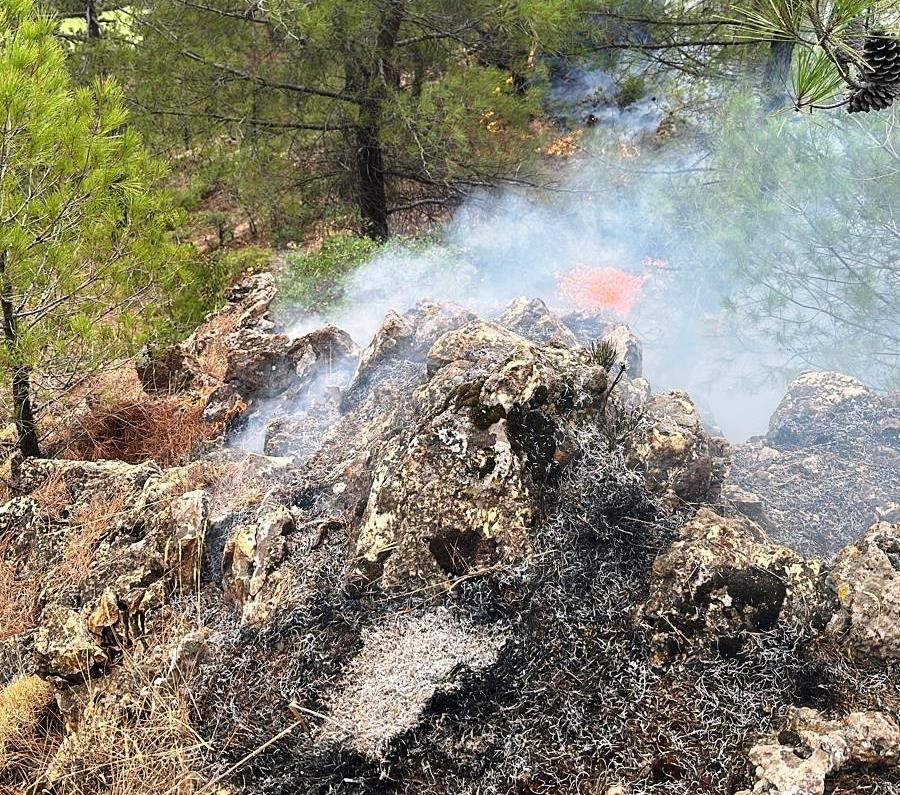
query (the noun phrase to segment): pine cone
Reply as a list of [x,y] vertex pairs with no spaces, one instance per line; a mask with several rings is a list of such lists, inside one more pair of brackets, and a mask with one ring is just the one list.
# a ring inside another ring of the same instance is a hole
[[861,87],[851,93],[848,105],[848,112],[868,112],[872,110],[883,110],[890,106],[900,93],[900,39],[888,35],[882,31],[876,31],[866,37],[862,54],[867,66],[866,70],[860,70]]
[[848,113],[861,112],[878,111],[886,109],[892,104],[897,92],[895,87],[866,84],[851,94],[848,109]]

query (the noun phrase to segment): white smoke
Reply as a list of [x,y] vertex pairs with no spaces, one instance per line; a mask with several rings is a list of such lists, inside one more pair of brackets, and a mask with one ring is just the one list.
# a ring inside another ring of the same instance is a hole
[[[588,106],[596,123],[585,132],[581,155],[560,159],[555,190],[519,190],[473,196],[447,222],[433,245],[389,245],[354,272],[345,285],[345,301],[327,313],[306,317],[290,330],[297,336],[330,321],[349,332],[359,345],[366,345],[388,310],[404,311],[423,299],[458,302],[486,317],[498,313],[507,302],[518,295],[543,298],[552,308],[569,309],[559,290],[559,277],[578,266],[613,267],[646,277],[644,293],[626,320],[645,344],[645,372],[657,390],[684,388],[734,442],[764,431],[789,377],[800,373],[804,363],[790,364],[789,354],[774,342],[760,337],[739,339],[723,329],[721,307],[733,286],[726,283],[711,290],[707,263],[696,262],[696,252],[704,247],[702,237],[685,246],[682,230],[665,227],[660,207],[702,169],[707,150],[693,137],[688,145],[643,144],[648,132],[657,129],[665,111],[662,103],[650,97],[623,110],[608,102],[575,103],[578,115]],[[608,77],[596,70],[558,91],[569,102],[581,92],[600,97],[613,91]],[[664,258],[663,268],[646,262]]]

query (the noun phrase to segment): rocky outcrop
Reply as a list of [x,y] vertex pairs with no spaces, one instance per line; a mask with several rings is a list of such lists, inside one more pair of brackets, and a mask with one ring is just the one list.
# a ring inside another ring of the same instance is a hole
[[830,556],[854,539],[862,529],[879,520],[893,520],[900,493],[900,403],[897,395],[877,395],[854,378],[833,372],[812,372],[795,379],[771,419],[768,433],[736,448],[725,495],[732,508],[760,523],[773,538],[808,555]]
[[574,334],[563,322],[550,312],[545,303],[539,299],[530,300],[520,296],[509,303],[497,320],[498,324],[515,332],[533,343],[540,345],[551,345],[570,348],[578,347],[579,343]]
[[356,547],[360,575],[391,587],[414,582],[435,583],[504,561],[526,558],[530,550],[529,529],[535,518],[541,482],[552,476],[577,417],[585,419],[601,409],[607,386],[606,372],[592,363],[586,352],[554,347],[540,348],[498,325],[476,321],[441,336],[428,352],[429,381],[416,393],[416,411],[412,427],[392,440],[374,471],[372,486],[357,537]]
[[873,526],[855,542],[845,548],[836,556],[831,571],[840,607],[828,627],[829,632],[836,637],[854,659],[863,662],[900,662],[900,525],[882,522]]
[[[297,338],[278,333],[269,312],[273,284],[261,276],[235,290],[228,305],[179,348],[157,381],[194,391],[211,415],[234,422],[231,443],[182,468],[69,461],[25,461],[16,497],[0,507],[0,584],[34,588],[33,626],[0,635],[0,684],[33,672],[57,694],[52,717],[42,694],[27,732],[57,732],[41,786],[59,789],[88,769],[112,769],[111,755],[122,737],[172,761],[176,777],[153,791],[221,788],[230,795],[287,793],[576,792],[586,786],[620,792],[710,795],[739,791],[819,795],[825,791],[889,791],[898,753],[898,525],[880,521],[829,562],[792,548],[784,538],[812,534],[824,508],[797,496],[825,472],[894,451],[890,401],[841,376],[803,377],[776,413],[768,436],[741,446],[723,491],[730,448],[704,430],[698,410],[684,391],[654,395],[640,374],[640,344],[627,329],[594,316],[559,318],[540,301],[516,299],[492,322],[457,306],[425,302],[404,313],[390,313],[363,351],[333,326]],[[237,434],[264,438],[269,457],[239,450]],[[868,489],[866,506],[888,496]],[[818,493],[842,487],[835,476]]]
[[283,403],[279,412],[286,416],[301,412],[327,394],[330,386],[343,385],[356,363],[358,350],[349,335],[333,326],[327,326],[299,337],[274,332],[275,325],[271,317],[271,306],[277,292],[272,274],[257,274],[230,289],[225,307],[212,315],[185,341],[153,355],[146,354],[140,362],[139,374],[148,391],[157,390],[161,383],[166,388],[196,393],[205,403],[204,418],[209,422],[223,422],[245,412],[248,407],[277,398]]
[[823,587],[821,566],[815,561],[807,561],[794,551],[771,542],[760,528],[748,520],[724,518],[703,507],[691,521],[681,528],[676,539],[654,562],[650,582],[649,596],[642,609],[643,620],[652,628],[651,645],[654,661],[659,665],[683,653],[712,653],[727,656],[737,655],[750,634],[768,632],[780,627],[793,626],[796,630],[816,621],[821,625],[829,616],[820,592]]
[[204,491],[190,491],[185,469],[161,470],[153,464],[131,465],[114,462],[88,462],[28,460],[23,465],[19,485],[27,494],[0,509],[0,536],[14,539],[6,554],[20,561],[20,576],[38,583],[35,605],[36,631],[24,646],[33,656],[29,664],[46,674],[78,679],[90,675],[112,661],[141,637],[175,590],[190,590],[198,572],[202,547],[208,528],[208,505]]
[[756,782],[752,790],[743,791],[737,795],[821,795],[826,792],[826,782],[845,767],[891,767],[900,762],[900,729],[894,719],[882,712],[854,712],[838,720],[829,720],[811,708],[800,708],[792,710],[786,727],[778,735],[752,747],[748,754],[756,769]]

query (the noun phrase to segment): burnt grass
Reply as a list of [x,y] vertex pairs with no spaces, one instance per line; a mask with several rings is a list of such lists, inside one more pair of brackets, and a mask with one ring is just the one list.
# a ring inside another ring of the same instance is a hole
[[[863,672],[797,633],[766,627],[736,649],[715,646],[659,670],[648,663],[648,636],[634,614],[646,595],[650,566],[687,517],[665,515],[600,431],[582,440],[582,452],[551,489],[546,515],[534,532],[533,563],[462,582],[449,594],[396,596],[348,587],[346,549],[337,539],[328,539],[330,564],[319,568],[307,599],[285,610],[260,631],[231,629],[216,656],[201,664],[189,686],[197,710],[195,725],[207,743],[206,764],[210,776],[221,773],[255,752],[228,780],[240,791],[257,795],[414,793],[459,794],[603,793],[620,783],[627,793],[724,794],[753,784],[742,750],[759,735],[779,729],[789,705],[810,706],[840,713],[855,709],[900,707],[896,672]],[[361,633],[392,614],[432,610],[437,600],[470,623],[502,628],[509,638],[497,662],[481,675],[465,674],[456,689],[433,696],[416,728],[396,738],[378,761],[316,739],[327,695],[361,646]],[[899,793],[897,778],[850,773],[829,783],[830,793]],[[282,739],[258,749],[296,721],[296,727]]]

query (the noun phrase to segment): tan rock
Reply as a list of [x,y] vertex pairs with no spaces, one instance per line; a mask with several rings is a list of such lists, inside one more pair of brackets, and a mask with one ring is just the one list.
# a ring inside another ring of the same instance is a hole
[[724,477],[727,451],[720,440],[709,436],[703,428],[700,415],[687,393],[677,390],[666,394],[653,396],[645,405],[646,420],[638,431],[626,440],[626,462],[643,474],[650,489],[673,507],[681,503],[717,503]]
[[770,631],[780,624],[791,623],[805,624],[812,619],[812,606],[818,603],[821,570],[819,562],[806,560],[792,550],[772,543],[758,526],[743,518],[724,518],[703,507],[691,521],[682,527],[677,538],[653,563],[648,597],[642,609],[642,618],[653,628],[652,651],[654,664],[662,664],[676,655],[698,651],[732,655],[740,649],[749,634]]
[[[900,758],[900,728],[894,720],[884,713],[871,711],[851,713],[842,719],[828,720],[815,710],[807,708],[796,708],[791,711],[786,730],[751,748],[747,755],[755,766],[756,782],[752,790],[752,795],[821,795],[825,792],[826,780],[847,765],[895,766]],[[790,740],[790,744],[779,743],[779,738]],[[737,795],[751,795],[746,791]]]
[[96,666],[107,664],[107,655],[100,646],[97,639],[89,630],[85,622],[77,611],[57,605],[51,605],[43,611],[38,629],[34,641],[34,651],[43,672],[48,675],[54,675],[66,678],[86,678]]
[[900,524],[880,522],[867,530],[858,540],[841,551],[835,559],[831,572],[840,608],[828,626],[829,633],[841,642],[856,660],[891,662],[900,660]]

